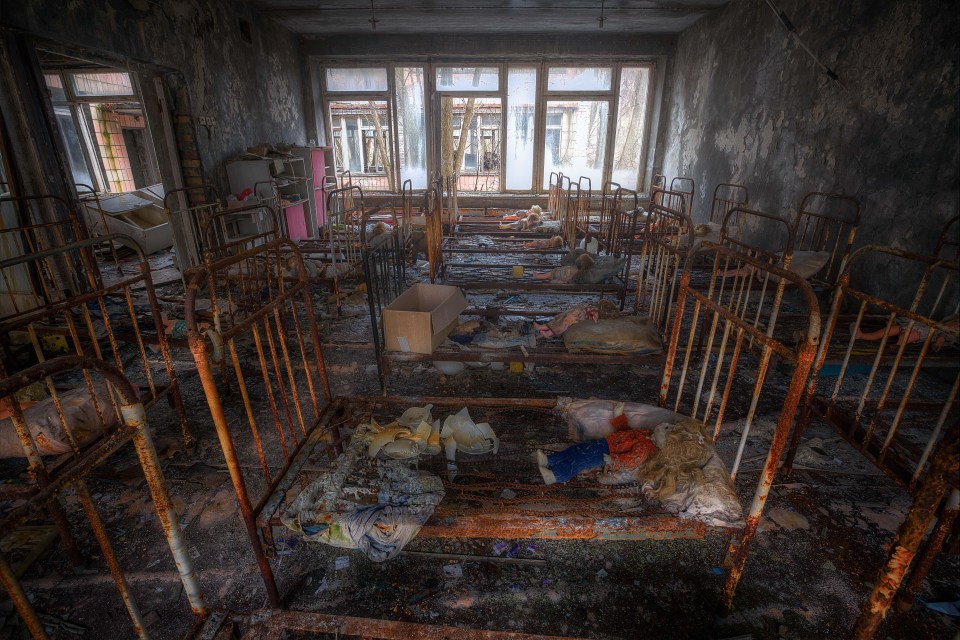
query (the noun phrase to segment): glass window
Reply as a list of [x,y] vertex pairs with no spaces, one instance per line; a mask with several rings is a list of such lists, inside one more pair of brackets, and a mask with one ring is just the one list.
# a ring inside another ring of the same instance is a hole
[[544,172],[543,184],[548,185],[550,172],[561,172],[575,180],[580,176],[588,176],[594,184],[602,183],[609,104],[607,100],[557,100],[547,102],[547,134],[545,138]]
[[352,183],[370,191],[397,191],[390,153],[391,143],[387,102],[383,100],[371,101],[338,101],[330,103],[331,128],[336,164],[339,171],[351,171]]
[[[462,192],[500,192],[501,104],[499,98],[442,97],[441,102],[441,168],[444,175],[459,174],[458,189]],[[459,167],[454,172],[453,166]]]
[[398,124],[397,129],[400,151],[399,165],[401,186],[409,178],[414,189],[425,189],[427,185],[425,110],[424,103],[424,69],[417,67],[397,67],[395,80]]
[[497,91],[499,87],[499,69],[495,67],[439,67],[437,71],[436,85],[438,90],[443,91]]
[[642,154],[646,135],[647,111],[650,81],[650,68],[634,67],[621,69],[615,144],[611,179],[626,188],[637,190],[640,184],[639,174],[643,163]]
[[66,96],[61,76],[58,74],[44,74],[45,83],[51,95],[51,102],[58,103],[66,102]]
[[94,186],[82,148],[82,142],[78,134],[69,106],[54,106],[57,123],[67,154],[68,163],[72,173],[75,184]]
[[612,69],[608,67],[550,67],[548,75],[548,91],[605,91],[610,90],[612,81]]
[[326,82],[327,90],[333,92],[384,92],[388,90],[387,73],[386,68],[337,68],[326,70]]
[[109,72],[105,73],[81,73],[71,74],[75,94],[79,97],[102,96],[132,96],[134,93],[130,75],[123,72]]
[[534,156],[535,114],[537,83],[537,68],[510,68],[508,74],[508,85],[506,133],[507,138],[506,159],[506,190],[524,190],[531,189],[532,183]]

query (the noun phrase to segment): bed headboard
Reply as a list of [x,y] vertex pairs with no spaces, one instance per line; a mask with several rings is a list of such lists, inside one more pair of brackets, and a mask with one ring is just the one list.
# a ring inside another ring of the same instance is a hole
[[847,195],[821,192],[810,192],[803,198],[794,221],[795,236],[794,243],[794,251],[830,251],[830,259],[824,270],[824,284],[832,287],[836,282],[849,256],[861,214],[860,204],[856,199]]

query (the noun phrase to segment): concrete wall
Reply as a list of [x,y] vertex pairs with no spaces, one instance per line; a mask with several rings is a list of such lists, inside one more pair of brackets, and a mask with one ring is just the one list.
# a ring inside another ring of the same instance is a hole
[[[945,221],[958,211],[958,69],[957,14],[951,3],[855,0],[810,3],[797,0],[778,0],[778,5],[793,22],[802,41],[838,74],[846,90],[831,81],[794,41],[769,7],[762,0],[735,0],[680,34],[667,93],[664,174],[693,176],[698,186],[693,210],[700,220],[708,216],[713,190],[718,181],[747,184],[753,208],[791,216],[805,193],[815,190],[845,192],[858,198],[864,210],[856,245],[878,242],[929,254]],[[888,274],[891,284],[898,284],[896,272]]]
[[[164,76],[170,88],[179,125],[192,124],[197,152],[180,154],[186,176],[200,172],[204,178],[223,188],[227,187],[222,163],[247,147],[261,141],[304,143],[303,76],[299,37],[256,15],[246,3],[232,0],[178,0],[174,2],[150,2],[146,11],[140,11],[124,0],[24,0],[4,3],[0,23],[41,41],[53,42],[79,54],[90,52],[125,64],[170,70]],[[238,21],[240,17],[252,24],[252,45],[242,40]],[[196,122],[199,116],[213,117],[217,125],[208,130]]]

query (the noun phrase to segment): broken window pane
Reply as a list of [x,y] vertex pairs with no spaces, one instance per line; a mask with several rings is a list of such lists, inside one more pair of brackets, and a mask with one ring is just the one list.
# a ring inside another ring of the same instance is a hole
[[610,67],[550,67],[548,75],[548,91],[606,91],[611,88],[612,76],[612,71]]
[[595,185],[602,182],[609,103],[605,100],[564,100],[547,102],[547,114],[543,182],[544,188],[548,184],[550,172],[562,172],[575,181],[581,176],[588,176]]
[[537,84],[537,68],[530,68],[510,68],[508,75],[508,112],[506,126],[507,144],[506,155],[506,190],[531,190],[534,156],[535,112]]
[[129,73],[117,72],[108,72],[104,73],[81,73],[71,74],[75,94],[79,97],[108,96],[130,96],[134,95],[131,79]]
[[333,92],[386,92],[388,87],[387,72],[385,68],[335,68],[326,70],[326,82],[327,90]]
[[437,71],[437,89],[441,91],[497,91],[499,87],[499,69],[495,67],[439,67]]
[[616,122],[617,126],[611,179],[625,188],[636,190],[640,184],[639,173],[642,166],[642,155],[646,134],[647,111],[650,80],[650,69],[643,67],[624,68],[621,72],[618,112]]
[[388,107],[385,99],[364,101],[336,101],[330,103],[331,128],[336,164],[339,171],[350,171],[352,184],[360,186],[365,191],[397,191],[390,154],[391,144]]
[[398,117],[398,131],[400,151],[400,180],[402,185],[407,179],[411,180],[413,189],[425,189],[427,185],[425,112],[424,105],[424,69],[419,67],[397,67],[395,81]]

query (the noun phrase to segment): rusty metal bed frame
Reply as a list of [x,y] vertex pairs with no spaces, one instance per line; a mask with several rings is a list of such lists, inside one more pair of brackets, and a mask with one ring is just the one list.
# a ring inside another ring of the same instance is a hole
[[[268,562],[280,513],[302,488],[326,468],[318,464],[325,457],[332,463],[347,437],[342,431],[372,417],[387,420],[408,407],[431,403],[439,410],[455,410],[466,405],[495,426],[501,437],[501,454],[476,457],[476,464],[465,460],[457,479],[445,482],[447,496],[420,532],[420,536],[488,538],[492,537],[626,540],[700,538],[713,534],[731,536],[726,555],[722,604],[729,609],[799,402],[819,334],[819,310],[810,286],[794,274],[741,255],[726,247],[711,247],[715,272],[734,265],[769,272],[779,278],[778,285],[767,292],[774,318],[786,284],[796,287],[809,310],[809,325],[797,347],[776,340],[773,326],[761,331],[742,318],[742,287],[715,287],[704,293],[690,288],[688,276],[683,276],[673,317],[674,331],[659,392],[651,387],[651,401],[704,422],[715,440],[730,439],[730,448],[737,450],[730,474],[737,479],[742,456],[756,415],[776,415],[776,426],[770,445],[759,445],[768,452],[759,478],[747,480],[753,488],[753,499],[742,525],[719,527],[677,517],[654,505],[623,514],[610,501],[623,496],[622,489],[592,486],[585,478],[563,485],[545,486],[532,479],[538,476],[532,457],[527,469],[522,463],[532,440],[542,445],[559,444],[567,439],[567,427],[556,399],[509,398],[337,397],[324,408],[306,439],[270,484],[270,490],[259,503],[251,539],[273,602],[276,595]],[[401,631],[377,620],[350,619],[361,636],[396,637]],[[298,628],[308,620],[327,625],[331,618],[309,612],[272,612],[279,624]],[[773,355],[794,364],[786,396],[772,380],[770,363]],[[753,388],[735,403],[730,389],[737,375],[751,379]],[[431,628],[417,625],[402,631],[427,638]],[[759,355],[741,348],[750,339],[762,345]],[[442,462],[422,460],[421,467],[435,469],[442,477]],[[499,637],[489,632],[467,630],[464,637]],[[733,440],[729,420],[739,420],[739,438]],[[517,496],[508,499],[500,495],[504,486],[510,486]],[[213,376],[204,373],[204,387],[214,386]],[[694,347],[700,335],[709,335],[701,349]],[[224,410],[212,401],[214,416]],[[241,504],[249,502],[238,485]],[[244,518],[250,528],[250,514],[246,508]]]
[[830,251],[830,260],[821,272],[822,276],[811,281],[816,291],[829,291],[833,289],[850,255],[854,239],[861,217],[861,208],[859,202],[853,197],[842,194],[819,192],[809,192],[802,200],[794,220],[794,251]]
[[[537,364],[551,364],[569,362],[584,364],[655,364],[660,362],[661,355],[613,355],[567,352],[560,339],[553,339],[538,345],[536,349],[455,349],[440,347],[432,355],[386,351],[381,317],[383,308],[403,292],[407,286],[402,250],[398,240],[392,239],[372,247],[365,237],[364,244],[364,271],[374,348],[382,390],[386,393],[391,362],[442,361],[454,361],[480,363],[519,362]],[[551,293],[592,294],[598,292],[601,296],[611,285],[555,285],[548,283],[537,283],[524,288],[514,282],[503,281],[497,284],[498,288]],[[424,208],[427,212],[428,237],[433,239],[434,255],[442,257],[442,253],[435,245],[435,239],[442,237],[438,193],[434,190],[427,190]],[[465,310],[462,315],[493,317],[503,316],[546,317],[560,313],[563,309],[551,310],[541,309],[533,311],[527,309],[485,308]],[[430,281],[439,283],[445,266],[441,258],[437,266],[438,272]],[[445,282],[468,288],[484,288],[481,284],[462,284]],[[624,272],[631,266],[629,257]],[[435,265],[431,259],[431,275]],[[620,238],[615,235],[613,240],[619,242]],[[631,219],[637,219],[635,211]]]
[[[665,337],[670,327],[671,310],[679,287],[681,274],[690,268],[687,258],[692,248],[694,226],[689,216],[685,211],[683,195],[658,190],[653,195],[642,235],[640,246],[634,306],[636,312],[645,312]],[[671,207],[668,203],[674,203],[677,207]]]
[[[271,606],[280,606],[279,595],[271,568],[257,537],[257,518],[286,469],[306,444],[324,436],[317,423],[324,402],[331,398],[308,280],[295,242],[281,238],[212,262],[189,272],[185,308],[190,345],[248,534],[252,540]],[[201,330],[196,302],[203,295],[212,300],[212,333]],[[239,392],[244,412],[228,418],[222,396]],[[284,277],[285,264],[290,255],[301,261],[295,278]]]
[[696,183],[691,177],[677,176],[670,181],[669,193],[680,194],[684,195],[684,213],[692,218],[693,214],[692,212],[693,202],[696,190]]
[[[482,214],[457,212],[457,217],[449,229],[451,237],[478,235],[492,236],[497,238],[510,236],[521,237],[526,240],[565,234],[570,224],[571,211],[577,206],[577,195],[573,193],[573,185],[579,186],[579,182],[575,183],[568,176],[553,172],[550,176],[546,211],[552,214],[554,220],[561,223],[561,231],[499,229],[502,219],[498,216],[489,214],[489,209],[484,208]],[[580,178],[586,180],[589,184],[589,178]]]
[[[708,290],[717,276],[701,251],[695,251],[694,232],[696,227],[689,215],[658,203],[664,201],[682,204],[686,199],[676,194],[665,194],[652,203],[642,238],[634,308],[654,318],[660,330],[666,334],[674,296],[682,273],[690,272],[690,287],[702,290]],[[789,268],[794,244],[794,229],[792,223],[781,216],[739,206],[728,208],[723,217],[718,244],[772,266]],[[760,326],[761,321],[765,322],[770,312],[762,305],[762,295],[759,299],[746,301],[754,312],[754,326]],[[758,280],[757,286],[748,288],[752,292],[762,291],[773,284],[767,280]],[[778,241],[775,246],[761,247],[754,237],[769,246],[771,237]],[[752,233],[745,233],[747,227],[752,227]],[[710,242],[702,241],[701,246],[708,246]],[[799,322],[805,322],[801,313]]]
[[747,207],[749,203],[749,193],[747,187],[741,184],[729,183],[719,183],[716,187],[714,191],[709,218],[709,222],[721,223],[729,210],[735,207]]
[[[632,239],[640,233],[643,211],[638,208],[625,212],[621,205],[625,190],[619,189],[611,198],[608,233],[599,246],[600,254],[605,256],[626,257],[626,263],[621,271],[613,275],[607,283],[592,284],[554,283],[532,277],[533,273],[548,271],[559,266],[559,260],[551,262],[548,257],[563,255],[573,247],[569,245],[561,249],[524,249],[519,242],[537,237],[521,232],[512,232],[516,237],[491,247],[471,247],[464,250],[452,243],[463,240],[442,239],[443,245],[432,249],[432,254],[438,257],[434,280],[469,290],[503,290],[557,293],[615,295],[622,309],[625,303],[637,243]],[[447,255],[461,251],[467,253],[469,262],[450,262]],[[521,265],[524,273],[514,277],[498,275]],[[436,216],[438,211],[434,208],[427,211],[427,216]],[[484,255],[497,257],[489,261],[476,258]],[[574,195],[570,208],[579,208]],[[435,242],[438,236],[434,233],[427,236]]]
[[[825,422],[880,470],[913,495],[913,504],[899,531],[889,559],[858,622],[855,638],[868,638],[884,616],[905,577],[939,503],[948,502],[901,595],[901,606],[908,608],[957,516],[957,470],[958,466],[957,435],[960,430],[960,353],[956,345],[940,344],[960,341],[958,324],[935,319],[944,315],[954,318],[960,309],[957,293],[960,263],[934,256],[929,257],[889,247],[870,245],[853,252],[843,268],[832,298],[829,316],[806,389],[796,429],[784,465],[788,474],[805,429],[815,419]],[[917,278],[917,288],[908,303],[900,303],[894,295],[874,296],[852,282],[871,280],[863,274],[883,262]],[[872,338],[880,340],[863,353],[865,319],[878,323]],[[944,358],[935,358],[935,352],[946,347],[951,352]],[[830,361],[840,361],[836,372],[824,367]],[[853,317],[851,326],[844,326]]]
[[[211,218],[225,209],[218,190],[212,184],[173,189],[165,193],[163,205],[174,236],[178,262],[181,272],[202,263],[204,252],[211,248],[205,245],[207,241],[207,229]],[[187,204],[182,208],[173,208],[174,197],[186,198]],[[191,202],[191,195],[200,202]]]
[[[30,289],[24,293],[14,313],[0,318],[0,334],[9,363],[15,368],[19,355],[14,353],[9,340],[14,331],[25,334],[27,341],[25,348],[31,361],[44,362],[50,350],[42,345],[47,336],[60,337],[62,351],[112,360],[115,366],[137,385],[147,409],[163,398],[167,398],[177,414],[184,443],[189,447],[193,440],[182,401],[165,330],[165,326],[151,276],[150,266],[142,250],[132,238],[117,234],[112,234],[35,252],[29,255],[0,262],[0,269],[6,289],[11,289],[7,274],[21,268],[32,275]],[[136,259],[134,273],[105,274],[99,282],[94,276],[92,246],[119,245],[135,253]],[[134,362],[125,367],[121,342],[136,350]],[[163,362],[153,363],[147,351],[149,345],[157,345]],[[134,302],[141,288],[147,300]],[[138,319],[137,305],[147,308]],[[15,370],[6,371],[0,364],[0,373],[13,374]]]
[[[72,487],[130,618],[133,633],[142,638],[148,637],[145,620],[111,541],[111,534],[97,507],[98,496],[91,494],[86,478],[102,463],[132,440],[157,515],[194,617],[193,629],[198,628],[208,613],[179,522],[168,491],[137,389],[118,368],[92,356],[74,355],[52,359],[0,380],[0,404],[8,407],[32,474],[39,482],[40,490],[4,514],[0,521],[0,531],[7,532],[39,516],[44,511],[54,516],[64,548],[69,558],[76,563],[85,561],[73,533],[74,527],[67,521],[63,498],[67,491]],[[14,394],[28,385],[44,381],[48,384],[71,375],[85,380],[103,427],[105,414],[114,413],[116,422],[98,442],[83,451],[78,447],[63,413],[57,404],[58,415],[73,446],[67,464],[47,465],[38,452],[36,440],[30,433],[21,405]],[[0,581],[33,638],[40,640],[48,638],[45,622],[27,594],[21,581],[4,555],[0,555]],[[109,391],[112,406],[99,406],[94,384],[103,384]]]

